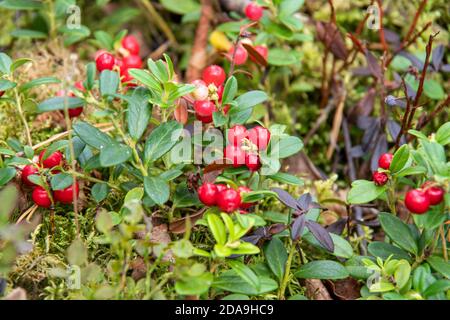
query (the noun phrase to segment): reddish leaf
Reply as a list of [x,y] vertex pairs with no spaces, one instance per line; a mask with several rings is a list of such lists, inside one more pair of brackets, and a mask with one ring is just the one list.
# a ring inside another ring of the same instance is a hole
[[251,57],[259,64],[266,67],[268,64],[267,60],[261,55],[260,56],[259,52],[254,49],[254,47],[249,44],[245,43],[242,43],[242,44],[247,51],[250,56]]

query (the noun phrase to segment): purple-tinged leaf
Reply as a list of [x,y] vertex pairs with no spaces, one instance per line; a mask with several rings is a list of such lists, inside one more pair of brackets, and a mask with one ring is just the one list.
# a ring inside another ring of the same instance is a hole
[[450,64],[446,64],[441,67],[441,71],[448,73],[450,72]]
[[365,154],[361,146],[362,145],[358,145],[351,148],[350,153],[352,157],[353,158],[360,158]]
[[397,106],[403,108],[407,107],[406,106],[406,102],[404,97],[402,98],[398,98],[394,96],[390,95],[388,95],[385,99],[385,103],[389,106]]
[[408,98],[413,100],[414,99],[415,99],[417,92],[415,89],[406,82],[405,81],[406,87],[406,93]]
[[365,116],[359,116],[357,120],[357,124],[358,128],[363,129],[361,130],[366,130],[372,126],[373,126],[376,121],[373,117]]
[[291,233],[291,237],[293,241],[294,241],[300,238],[303,233],[304,228],[306,224],[306,216],[304,213],[294,220],[294,221],[292,225]]
[[348,220],[348,218],[344,217],[346,218],[341,218],[339,219],[335,222],[327,227],[326,229],[329,233],[333,233],[339,235],[341,235],[343,231],[344,230]]
[[[398,134],[400,133],[401,127],[397,122],[392,120],[388,120],[387,125],[388,129],[393,141],[396,141]],[[404,135],[402,135],[401,140],[400,139],[401,143],[402,144],[406,143]]]
[[385,28],[384,29],[384,33],[386,41],[393,44],[399,44],[400,42],[400,36],[395,32],[389,29]]
[[366,59],[368,67],[372,75],[379,79],[383,78],[382,71],[380,64],[378,60],[371,52],[367,50],[365,54]]
[[380,156],[388,151],[388,146],[386,134],[383,133],[380,137],[379,136],[378,142],[371,159],[371,170],[375,172],[378,168],[378,163]]
[[444,52],[445,48],[444,45],[441,44],[434,49],[432,53],[432,63],[435,71],[439,71],[440,68],[442,63],[442,60],[444,56]]
[[312,198],[310,193],[306,193],[306,194],[301,195],[297,201],[297,204],[300,209],[304,211],[307,211],[312,202]]
[[255,245],[260,241],[262,237],[258,235],[249,235],[251,236],[247,236],[240,239],[245,242],[252,243],[254,245]]
[[271,190],[277,193],[279,200],[284,204],[289,207],[293,209],[298,209],[297,202],[288,192],[279,188],[272,188]]
[[351,71],[354,76],[367,76],[371,75],[371,72],[369,68],[365,67],[355,67],[357,68],[352,68]]
[[417,69],[422,70],[423,68],[424,63],[421,60],[415,56],[407,52],[403,51],[399,53],[399,55],[404,57],[411,61],[411,62]]
[[358,220],[354,219],[356,220],[352,220],[357,224],[372,227],[379,227],[380,225],[380,221],[379,223],[378,219],[369,221]]
[[332,239],[330,235],[326,229],[319,224],[313,221],[307,219],[306,224],[307,228],[309,229],[312,234],[324,248],[331,252],[334,252],[334,244]]

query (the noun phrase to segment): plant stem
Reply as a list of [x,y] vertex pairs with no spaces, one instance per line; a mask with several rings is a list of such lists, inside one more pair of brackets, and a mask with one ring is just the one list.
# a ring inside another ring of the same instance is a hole
[[94,183],[105,183],[111,188],[117,190],[121,190],[119,189],[121,188],[116,185],[109,182],[104,181],[84,174],[79,172],[73,171],[69,171],[68,173],[72,175],[83,179]]
[[296,245],[296,243],[292,243],[292,240],[290,244],[291,245],[287,262],[286,261],[286,266],[284,276],[280,286],[279,295],[279,300],[284,300],[285,298],[285,292],[287,285],[289,281],[290,270],[291,268],[292,260],[294,256]]
[[441,238],[442,244],[443,255],[446,262],[448,262],[448,258],[447,247],[446,240],[445,236],[444,227],[445,226],[441,225],[439,230]]
[[17,87],[15,87],[14,90],[15,97],[17,109],[18,109],[19,115],[24,125],[27,139],[27,142],[30,147],[32,147],[32,140],[30,130],[25,116],[23,110],[19,94]]

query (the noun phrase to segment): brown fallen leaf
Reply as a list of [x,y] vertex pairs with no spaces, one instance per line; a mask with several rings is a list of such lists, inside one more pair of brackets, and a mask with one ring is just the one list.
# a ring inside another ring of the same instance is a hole
[[361,286],[358,281],[352,278],[345,278],[347,279],[332,281],[326,281],[327,287],[338,299],[343,300],[355,300],[361,297],[360,292]]
[[172,233],[177,234],[181,234],[186,232],[186,222],[189,217],[191,226],[193,226],[197,220],[198,220],[203,217],[204,212],[205,214],[206,208],[204,208],[194,214],[189,216],[189,215],[179,219],[173,221],[169,226],[169,231]]

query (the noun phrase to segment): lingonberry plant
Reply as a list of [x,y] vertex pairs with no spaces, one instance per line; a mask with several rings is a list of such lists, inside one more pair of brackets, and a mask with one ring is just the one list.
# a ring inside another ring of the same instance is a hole
[[32,299],[327,299],[450,299],[449,229],[450,223],[450,175],[449,164],[450,124],[448,120],[449,62],[444,0],[411,3],[374,1],[361,2],[282,0],[155,1],[135,0],[132,7],[125,1],[4,1],[0,2],[0,148],[0,297],[27,296]]

